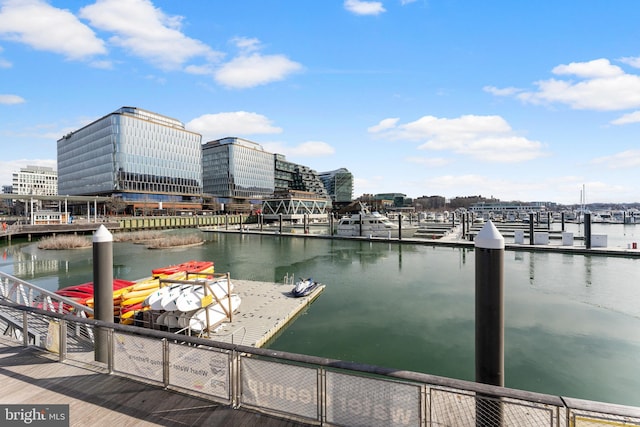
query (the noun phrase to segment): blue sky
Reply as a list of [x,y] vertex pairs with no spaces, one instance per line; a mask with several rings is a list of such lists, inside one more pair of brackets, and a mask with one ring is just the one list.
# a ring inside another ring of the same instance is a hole
[[399,0],[278,0],[190,1],[110,0],[86,1],[0,0],[0,184],[11,184],[11,173],[29,164],[56,166],[56,140],[68,133],[123,106],[134,106],[179,119],[188,129],[203,134],[203,142],[227,136],[246,138],[320,172],[346,167],[355,175],[355,197],[368,193],[401,192],[411,197],[438,195],[448,197],[475,195],[510,200],[579,203],[583,186],[587,202],[640,202],[640,2],[633,0],[609,2],[590,0],[543,1]]

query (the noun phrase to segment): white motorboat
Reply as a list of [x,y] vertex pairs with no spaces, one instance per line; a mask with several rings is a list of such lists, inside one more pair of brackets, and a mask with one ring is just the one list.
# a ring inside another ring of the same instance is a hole
[[403,222],[400,224],[392,221],[387,217],[377,212],[371,212],[364,204],[360,203],[360,212],[349,216],[342,217],[337,224],[336,233],[337,236],[345,237],[358,236],[387,238],[412,237],[418,229],[418,226]]

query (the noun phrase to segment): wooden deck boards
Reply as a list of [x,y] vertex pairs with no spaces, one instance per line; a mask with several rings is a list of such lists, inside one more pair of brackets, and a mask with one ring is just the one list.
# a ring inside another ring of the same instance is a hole
[[3,391],[0,402],[4,404],[69,404],[71,426],[190,426],[237,426],[300,427],[310,425],[241,409],[237,410],[205,399],[163,388],[159,386],[108,374],[99,366],[70,360],[63,363],[57,362],[57,355],[45,352],[35,347],[24,347],[10,340],[0,337],[0,379]]

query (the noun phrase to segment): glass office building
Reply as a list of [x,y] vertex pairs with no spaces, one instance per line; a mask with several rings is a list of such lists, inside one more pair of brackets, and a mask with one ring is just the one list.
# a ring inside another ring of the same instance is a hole
[[201,135],[186,130],[180,121],[134,107],[123,107],[66,136],[57,141],[58,181],[58,195],[112,195],[121,197],[124,201],[167,202],[194,202],[202,197],[202,154]]
[[220,198],[237,199],[259,199],[274,194],[274,154],[264,151],[263,147],[257,143],[240,138],[230,137],[208,142],[203,145],[202,153],[203,175],[203,192]]
[[353,198],[353,175],[345,168],[341,168],[333,171],[323,172],[319,173],[319,177],[327,191],[333,202],[340,203],[344,203],[351,202]]

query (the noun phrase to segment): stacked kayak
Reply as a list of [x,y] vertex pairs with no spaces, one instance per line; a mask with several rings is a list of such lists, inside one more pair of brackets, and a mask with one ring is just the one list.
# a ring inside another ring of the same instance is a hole
[[[94,286],[93,282],[87,282],[87,283],[67,287],[53,291],[58,295],[72,299],[81,304],[91,306],[94,298]],[[134,284],[135,282],[119,279],[113,279],[113,289],[114,293],[120,290],[128,287]]]
[[114,293],[114,315],[120,319],[120,323],[131,324],[136,313],[143,311],[151,310],[148,305],[143,304],[147,297],[161,288],[162,280],[183,281],[191,279],[204,279],[211,276],[214,272],[213,262],[207,261],[190,261],[181,264],[164,267],[152,270],[152,277],[135,282],[135,284],[129,288],[125,288],[122,292]]

